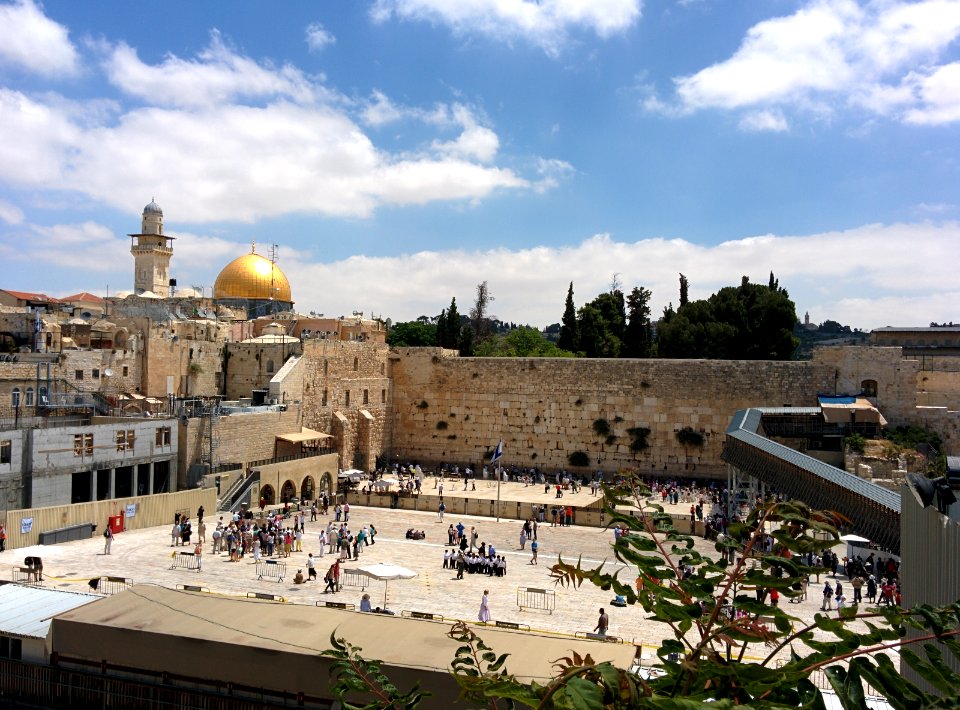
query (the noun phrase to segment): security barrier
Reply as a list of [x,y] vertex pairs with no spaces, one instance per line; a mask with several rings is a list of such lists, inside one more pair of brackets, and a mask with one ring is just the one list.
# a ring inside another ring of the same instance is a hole
[[258,580],[262,580],[264,577],[277,579],[281,583],[286,575],[286,563],[274,560],[261,560],[256,563],[256,571]]
[[133,586],[133,580],[128,578],[109,576],[102,576],[91,579],[88,584],[92,591],[96,592],[103,595],[111,595],[125,590]]
[[592,632],[576,632],[575,635],[576,638],[596,640],[601,641],[615,643],[626,643],[626,641],[618,637],[607,635],[603,635]]
[[200,570],[200,564],[198,556],[190,552],[176,552],[173,556],[172,563],[170,569],[181,568],[199,572]]
[[366,589],[370,582],[370,577],[355,570],[343,569],[341,572],[341,578],[340,587],[358,587],[362,590]]
[[517,605],[521,610],[530,609],[544,610],[551,614],[555,608],[556,602],[555,592],[546,589],[520,587],[517,591]]
[[353,604],[340,602],[322,601],[316,601],[314,606],[354,611],[357,607]]
[[426,620],[443,621],[446,619],[440,614],[408,610],[404,610],[400,612],[402,617]]

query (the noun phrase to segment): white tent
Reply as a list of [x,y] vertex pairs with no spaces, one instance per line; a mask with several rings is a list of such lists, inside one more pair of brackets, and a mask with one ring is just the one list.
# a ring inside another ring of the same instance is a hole
[[385,581],[385,592],[383,609],[386,609],[387,597],[387,588],[390,580],[403,579],[412,579],[418,576],[416,572],[400,566],[382,562],[374,564],[358,567],[356,571],[373,579],[381,580]]

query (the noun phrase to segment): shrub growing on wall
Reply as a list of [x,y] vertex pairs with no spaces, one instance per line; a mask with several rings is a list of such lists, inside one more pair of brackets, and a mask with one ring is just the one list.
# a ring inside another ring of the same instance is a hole
[[635,452],[640,452],[649,448],[649,444],[647,438],[652,431],[646,427],[634,427],[627,430],[628,435],[631,437],[631,442],[630,449]]
[[681,445],[686,446],[702,447],[704,443],[704,435],[694,430],[690,427],[685,427],[676,432],[676,438]]

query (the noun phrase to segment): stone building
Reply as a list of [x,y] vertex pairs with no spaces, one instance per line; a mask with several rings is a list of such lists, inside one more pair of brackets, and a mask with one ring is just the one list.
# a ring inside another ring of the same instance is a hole
[[173,237],[163,234],[163,213],[161,207],[152,200],[143,209],[140,233],[127,235],[131,237],[131,253],[135,259],[134,275],[134,293],[138,295],[149,294],[161,298],[165,298],[170,295],[170,260],[173,254]]

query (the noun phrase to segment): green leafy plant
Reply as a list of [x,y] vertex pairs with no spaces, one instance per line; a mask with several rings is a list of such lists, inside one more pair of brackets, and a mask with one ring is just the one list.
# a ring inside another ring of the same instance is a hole
[[611,432],[609,422],[604,418],[598,418],[593,422],[592,427],[595,434],[599,437],[607,437]]
[[850,450],[861,455],[865,452],[866,440],[861,434],[851,434],[843,439],[844,445]]
[[[397,688],[382,671],[380,661],[365,659],[360,655],[361,648],[331,634],[330,641],[332,648],[321,652],[322,656],[334,659],[330,669],[331,681],[331,689],[345,710],[405,710],[416,708],[425,696],[430,695],[429,691],[421,691],[418,683],[410,691],[404,692]],[[355,697],[359,696],[370,698],[369,702],[361,703],[348,700],[347,696]]]
[[631,438],[630,449],[635,452],[640,452],[650,447],[647,439],[652,430],[646,427],[634,427],[628,429],[627,433]]
[[684,427],[676,432],[677,441],[683,446],[702,447],[704,444],[704,435],[690,427]]

